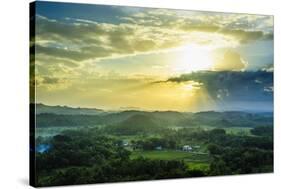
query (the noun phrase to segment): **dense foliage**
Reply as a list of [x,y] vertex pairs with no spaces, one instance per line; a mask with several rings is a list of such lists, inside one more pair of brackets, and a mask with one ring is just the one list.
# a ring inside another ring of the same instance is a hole
[[150,112],[130,110],[121,112],[108,112],[95,109],[86,109],[57,106],[46,106],[41,104],[36,106],[36,182],[36,186],[45,186],[79,184],[126,181],[191,177],[204,176],[241,174],[273,172],[273,113],[255,113],[231,111],[227,112],[218,112],[212,111],[193,113],[189,113],[169,111],[159,112],[160,111]]
[[[158,130],[158,135],[145,135],[130,141],[130,147],[125,147],[122,139],[117,135],[113,135],[105,129],[99,128],[94,128],[90,129],[68,130],[52,137],[37,137],[37,144],[49,144],[51,148],[42,153],[36,152],[36,168],[37,176],[36,181],[38,186],[62,185],[124,181],[161,179],[217,175],[242,174],[248,173],[273,172],[273,142],[271,133],[261,136],[244,136],[227,134],[224,129],[215,129],[211,130],[197,129],[182,129],[176,130],[164,128]],[[136,158],[131,158],[134,151],[141,153],[161,146],[161,150],[173,150],[180,151],[183,145],[188,142],[202,145],[207,147],[200,151],[193,150],[192,155],[201,154],[208,159],[205,162],[209,164],[208,169],[195,168],[191,168],[189,162],[184,159],[173,159],[169,160],[148,158],[140,156]],[[205,156],[203,152],[207,152]]]
[[67,131],[62,134],[55,136],[48,140],[37,139],[37,143],[41,143],[48,142],[52,145],[52,149],[44,153],[37,153],[36,156],[37,180],[38,186],[62,185],[73,184],[93,183],[102,182],[126,181],[133,180],[144,180],[157,179],[174,178],[194,176],[203,176],[204,172],[189,170],[187,169],[183,161],[175,161],[153,160],[144,158],[130,159],[130,152],[121,146],[119,141],[116,139],[100,135],[96,129],[91,130],[71,131]]

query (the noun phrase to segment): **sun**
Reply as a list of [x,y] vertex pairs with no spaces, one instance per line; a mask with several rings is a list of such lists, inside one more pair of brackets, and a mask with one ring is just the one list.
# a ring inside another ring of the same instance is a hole
[[177,60],[175,66],[175,71],[178,73],[186,73],[203,70],[210,70],[214,62],[211,49],[203,46],[195,45],[187,45],[180,49],[180,55]]

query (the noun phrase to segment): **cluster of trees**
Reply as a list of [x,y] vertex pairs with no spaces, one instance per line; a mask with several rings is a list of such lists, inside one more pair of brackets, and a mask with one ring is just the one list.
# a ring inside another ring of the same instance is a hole
[[258,127],[251,129],[251,133],[254,135],[261,136],[273,136],[273,127],[271,126],[261,126],[263,127]]
[[[214,143],[223,146],[227,146],[232,148],[235,147],[240,148],[244,147],[253,148],[258,148],[268,150],[273,150],[273,137],[271,133],[271,135],[259,134],[259,136],[246,136],[227,134],[225,130],[216,128],[216,129],[209,130],[197,129],[180,129],[179,131],[167,130],[160,133],[165,140],[175,140],[177,144],[181,143],[184,144],[186,140],[187,141],[192,141],[195,143],[202,143],[209,144]],[[251,132],[256,132],[256,130],[260,131],[260,128],[258,127],[253,129],[252,128]],[[272,130],[272,127],[268,128]],[[262,126],[261,128],[265,130]]]
[[47,144],[51,146],[49,150],[43,153],[36,153],[36,181],[38,186],[44,186],[93,183],[125,181],[191,177],[213,175],[222,175],[252,173],[269,172],[273,172],[273,137],[270,131],[266,136],[262,131],[267,131],[267,128],[255,128],[251,132],[257,136],[243,136],[227,134],[224,129],[215,129],[207,131],[202,129],[181,129],[177,130],[165,129],[159,130],[157,137],[145,137],[140,140],[132,140],[131,145],[134,149],[145,150],[153,150],[159,146],[168,149],[174,149],[188,141],[201,144],[208,147],[207,149],[211,157],[209,170],[189,169],[184,160],[154,160],[141,157],[136,159],[130,157],[131,151],[127,150],[122,144],[122,140],[118,136],[111,136],[112,133],[102,128],[86,128],[88,129],[71,130],[65,131],[58,135],[48,138],[39,137],[36,141],[37,145],[43,144]]
[[[217,129],[216,133],[221,133],[217,135],[213,135],[213,138],[209,138],[208,150],[212,157],[212,160],[210,164],[210,175],[218,175],[241,174],[256,173],[273,172],[273,140],[272,135],[262,136],[264,137],[248,136],[241,136],[229,135],[223,134],[223,130],[219,132]],[[253,129],[255,134],[255,129]],[[257,129],[259,131],[261,129]]]
[[155,138],[150,138],[143,140],[139,140],[135,141],[133,140],[132,139],[131,144],[133,148],[134,149],[149,150],[153,150],[159,147],[167,149],[175,149],[177,146],[177,142],[174,140],[173,139],[157,138],[153,137]]
[[224,148],[220,146],[216,146],[210,145],[209,149],[213,159],[210,165],[210,175],[220,175],[241,174],[258,173],[273,172],[273,152],[259,149],[255,148]]
[[109,182],[122,181],[159,179],[174,178],[189,177],[204,176],[205,172],[198,170],[188,170],[184,162],[180,161],[154,160],[144,158],[130,159],[130,152],[118,144],[118,140],[111,137],[106,136],[99,133],[98,129],[86,129],[88,130],[70,131],[64,132],[61,134],[55,136],[48,140],[39,139],[37,145],[40,141],[45,143],[48,142],[52,147],[49,151],[42,153],[36,153],[36,180],[37,186],[47,186],[58,185],[79,184]]
[[69,167],[62,169],[54,170],[51,175],[42,178],[38,184],[40,186],[64,185],[77,184],[97,183],[110,182],[144,180],[164,179],[173,178],[193,177],[202,176],[206,175],[202,171],[194,170],[187,170],[183,162],[179,161],[149,160],[151,159],[138,158],[140,159],[128,160],[129,161],[116,160],[114,159],[102,164],[93,166],[81,167]]

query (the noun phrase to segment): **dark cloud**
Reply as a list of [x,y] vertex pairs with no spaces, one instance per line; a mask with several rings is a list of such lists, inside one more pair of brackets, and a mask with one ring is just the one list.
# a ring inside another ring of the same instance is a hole
[[47,84],[56,84],[60,82],[60,79],[58,78],[44,77],[42,83]]
[[182,75],[178,77],[171,78],[166,81],[171,82],[179,82],[194,81],[202,83],[204,87],[211,97],[217,101],[228,102],[255,102],[262,101],[273,102],[273,96],[272,91],[270,94],[270,90],[273,89],[273,73],[265,71],[247,71],[243,72],[231,71],[205,71],[203,72],[198,72],[187,74]]

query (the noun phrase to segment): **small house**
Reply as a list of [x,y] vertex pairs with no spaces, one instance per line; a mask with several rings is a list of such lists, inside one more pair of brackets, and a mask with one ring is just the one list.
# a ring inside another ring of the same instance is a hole
[[192,147],[189,145],[184,145],[182,149],[184,151],[192,151]]
[[162,150],[162,146],[158,146],[154,148],[156,149],[154,150]]

